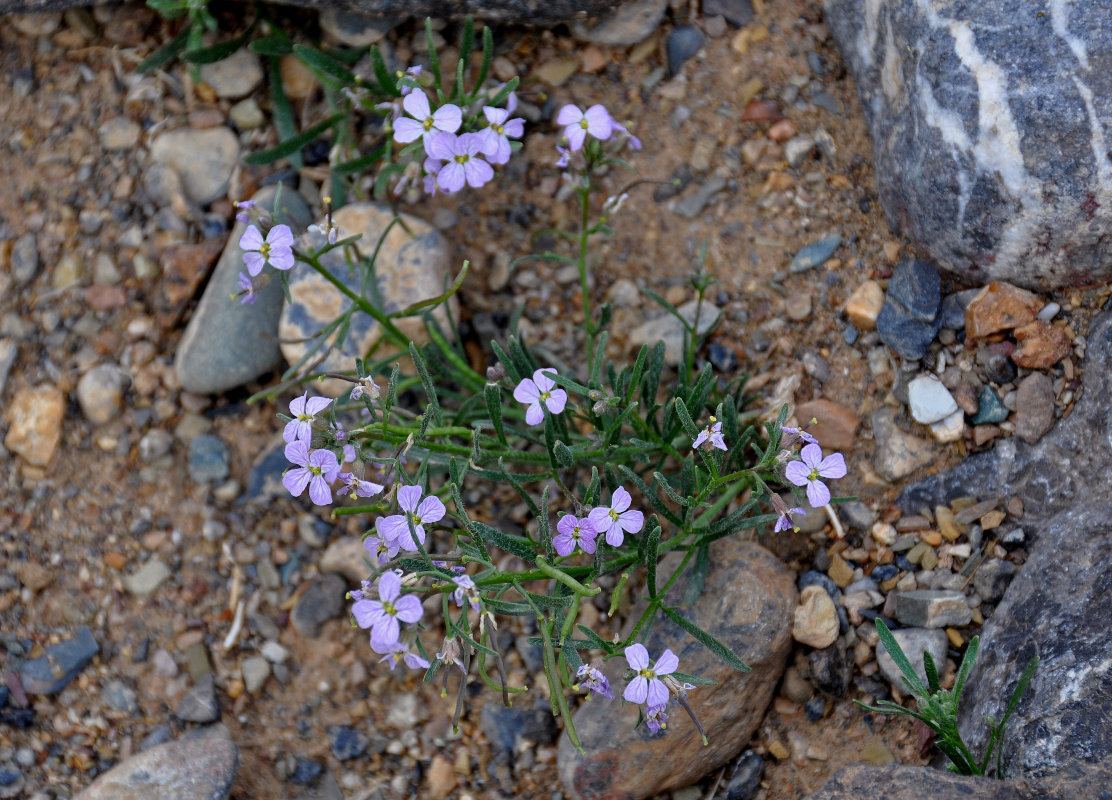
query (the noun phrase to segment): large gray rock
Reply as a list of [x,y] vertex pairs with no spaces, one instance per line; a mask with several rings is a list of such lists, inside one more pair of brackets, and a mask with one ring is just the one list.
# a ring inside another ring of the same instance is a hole
[[960,776],[941,770],[914,766],[894,765],[879,767],[857,764],[842,769],[828,780],[820,790],[810,795],[807,800],[858,800],[862,798],[877,797],[886,800],[938,800],[942,798],[964,798],[968,800],[1030,800],[1044,796],[1024,786],[988,778]]
[[[282,359],[277,339],[278,320],[282,310],[283,296],[280,278],[268,267],[269,279],[259,290],[256,303],[244,305],[231,297],[239,291],[237,284],[239,272],[246,272],[238,242],[246,226],[238,222],[232,230],[224,251],[180,342],[175,359],[175,368],[183,388],[197,394],[219,393],[239,386],[274,368]],[[277,219],[290,225],[296,235],[312,221],[309,210],[297,192],[284,188]],[[254,196],[257,206],[272,211],[276,191],[275,187],[267,187]]]
[[934,261],[973,284],[1002,279],[1034,289],[1098,282],[1112,276],[1106,241],[1112,232],[1112,54],[1112,16],[1103,2],[1054,2],[1022,14],[1009,0],[891,0],[825,0],[826,21],[857,83],[874,148],[879,194],[891,225],[924,247]]
[[[318,8],[330,8],[361,13],[374,17],[409,16],[413,17],[456,18],[472,15],[485,20],[543,25],[599,14],[620,4],[614,0],[284,0],[287,4]],[[0,0],[0,13],[53,11],[91,4],[90,0]]]
[[[573,719],[586,754],[581,754],[562,736],[558,753],[558,770],[569,797],[587,800],[610,798],[637,800],[688,785],[737,756],[763,718],[791,648],[791,621],[797,598],[792,576],[778,559],[759,545],[734,537],[714,543],[704,589],[697,603],[681,612],[688,619],[717,636],[753,669],[749,674],[735,671],[664,616],[658,618],[644,644],[655,659],[668,647],[678,656],[680,671],[716,681],[716,685],[700,687],[690,693],[689,701],[705,728],[710,743],[706,747],[681,708],[670,707],[667,730],[655,736],[643,725],[635,729],[636,713],[632,707],[620,707],[626,661],[620,657],[609,660],[605,669],[616,697],[613,701],[597,698],[583,704]],[[684,582],[681,577],[665,602],[678,605]]]

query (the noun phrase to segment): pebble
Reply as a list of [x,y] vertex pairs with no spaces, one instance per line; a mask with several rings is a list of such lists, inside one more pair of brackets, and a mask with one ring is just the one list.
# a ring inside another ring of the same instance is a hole
[[921,424],[928,424],[938,422],[950,416],[959,410],[956,401],[939,379],[932,375],[920,375],[911,381],[908,386],[909,407],[912,417]]
[[790,166],[794,168],[799,166],[808,155],[814,150],[815,145],[815,141],[811,136],[801,135],[791,139],[784,144],[784,155]]
[[130,150],[138,143],[141,131],[140,126],[131,119],[124,117],[113,117],[101,124],[98,130],[98,135],[102,146],[105,150],[112,151]]
[[1028,369],[1047,369],[1069,355],[1074,344],[1063,328],[1040,320],[1032,322],[1014,329],[1013,333],[1019,345],[1010,357],[1017,366]]
[[341,576],[333,573],[327,573],[313,580],[310,586],[299,598],[290,615],[290,622],[301,635],[309,637],[316,637],[320,635],[322,624],[341,615],[345,606],[345,595],[347,591],[347,584]]
[[697,53],[704,46],[706,38],[702,31],[694,25],[681,25],[672,29],[667,35],[665,45],[669,75],[675,75],[679,73],[683,64]]
[[[675,367],[682,361],[683,355],[684,326],[673,316],[667,313],[662,316],[644,323],[629,332],[628,340],[632,349],[640,348],[644,344],[653,345],[658,341],[663,341],[665,345],[665,363]],[[697,309],[698,313],[697,333],[701,335],[709,332],[711,325],[719,315],[719,308],[712,303],[704,301],[700,307],[697,300],[691,300],[676,309],[689,324],[695,324]]]
[[996,332],[1009,330],[1033,322],[1044,305],[1039,297],[1028,291],[1004,282],[992,282],[985,286],[970,300],[965,312],[965,328],[967,337],[974,339],[982,338]]
[[561,86],[575,74],[579,71],[581,61],[577,58],[560,58],[547,60],[534,70],[533,78],[554,88]]
[[832,256],[842,242],[842,238],[840,234],[835,234],[806,246],[797,252],[790,263],[790,272],[794,274],[809,270],[823,263]]
[[708,358],[717,372],[727,375],[732,374],[738,365],[738,357],[736,352],[730,347],[715,342],[710,344],[708,351]]
[[246,98],[232,106],[229,110],[229,118],[238,130],[251,130],[262,127],[266,122],[266,117],[254,98]]
[[1017,388],[1017,406],[1015,416],[1015,434],[1025,441],[1033,444],[1049,431],[1054,423],[1055,401],[1053,383],[1047,374],[1040,372],[1033,372],[1021,380]]
[[61,691],[84,669],[99,651],[99,645],[88,627],[80,627],[74,637],[46,648],[44,655],[24,663],[20,671],[20,676],[24,690],[30,694],[55,694]]
[[151,658],[151,662],[158,674],[168,678],[176,677],[178,673],[178,667],[172,655],[165,648],[158,648]]
[[613,11],[603,16],[595,25],[586,30],[576,27],[575,32],[577,37],[596,44],[620,47],[636,45],[651,36],[657,29],[668,5],[667,0],[635,0],[620,5]]
[[876,513],[866,504],[857,500],[838,505],[838,512],[852,530],[867,531],[871,529],[876,520]]
[[689,219],[693,219],[700,214],[703,210],[719,192],[727,188],[727,180],[720,176],[714,176],[709,178],[691,193],[673,205],[673,211],[678,215]]
[[797,405],[794,414],[801,424],[808,424],[813,419],[818,421],[807,429],[821,442],[824,449],[842,450],[847,451],[852,450],[856,439],[856,433],[859,423],[857,416],[852,410],[824,398]]
[[[923,664],[923,652],[929,652],[935,664],[940,670],[944,667],[950,640],[942,629],[904,628],[892,631],[892,635],[905,654],[921,680],[926,684],[926,676]],[[905,695],[909,694],[909,689],[905,686],[902,674],[882,643],[878,641],[876,648],[876,659],[881,673],[897,691]]]
[[272,663],[277,664],[282,664],[288,659],[290,654],[288,650],[276,641],[266,641],[259,650],[262,656]]
[[721,16],[731,24],[739,28],[744,28],[753,20],[754,10],[751,0],[704,0],[701,7],[704,16]]
[[174,712],[174,716],[181,720],[205,724],[217,721],[220,717],[220,706],[216,693],[214,676],[210,672],[205,674],[183,695]]
[[365,561],[367,554],[362,542],[358,537],[348,536],[342,536],[330,544],[321,558],[320,566],[321,572],[332,573],[339,573],[351,583],[356,584],[367,578],[370,573]]
[[234,133],[225,126],[204,129],[184,128],[160,133],[151,144],[150,157],[153,163],[168,165],[180,176],[185,192],[191,200],[199,205],[206,205],[224,197],[227,193],[232,171],[239,159],[240,145]]
[[1002,597],[1017,569],[1011,562],[995,558],[990,558],[981,564],[974,576],[973,587],[979,597],[986,602],[995,602]]
[[844,311],[849,321],[858,329],[862,331],[870,331],[874,330],[885,299],[884,291],[876,281],[869,280],[857,287],[847,300],[844,307]]
[[366,737],[362,735],[352,728],[344,725],[329,725],[326,730],[330,742],[332,754],[340,761],[346,761],[359,756],[366,752],[369,743]]
[[158,427],[147,432],[140,440],[138,444],[138,450],[141,460],[147,463],[153,462],[166,455],[171,451],[173,443],[173,436],[168,432]]
[[38,592],[50,585],[52,581],[52,575],[50,571],[41,565],[33,561],[17,561],[11,563],[10,568],[11,572],[18,580],[20,584],[34,592]]
[[941,326],[938,317],[941,302],[940,279],[937,270],[931,263],[915,259],[902,261],[896,268],[889,282],[886,298],[876,324],[882,341],[906,359],[916,360],[922,358]]
[[55,266],[51,276],[51,284],[53,288],[59,290],[77,283],[82,278],[82,262],[76,254],[68,252],[61,256]]
[[985,384],[981,390],[977,403],[977,413],[973,416],[971,421],[976,425],[1000,423],[1007,419],[1009,412],[993,389]]
[[106,253],[98,253],[94,261],[93,280],[95,285],[102,286],[111,286],[119,283],[123,277],[111,256]]
[[1050,322],[1061,310],[1061,305],[1053,301],[1046,304],[1039,312],[1036,316],[1037,319],[1044,322]]
[[787,316],[794,321],[801,322],[806,320],[811,316],[813,300],[811,294],[806,292],[793,297],[791,301],[787,305]]
[[10,765],[5,765],[0,768],[0,798],[9,798],[21,796],[24,783],[24,779],[22,773],[17,769]]
[[6,386],[10,371],[18,355],[18,345],[11,339],[0,339],[0,395],[2,395]]
[[310,785],[316,782],[324,770],[323,766],[317,762],[306,758],[298,757],[293,771],[289,776],[288,780],[292,783],[302,785]]
[[383,40],[388,33],[399,23],[398,19],[367,16],[357,12],[333,8],[322,8],[319,15],[319,20],[322,31],[345,46],[360,49],[365,49]]
[[956,591],[932,590],[917,590],[909,592],[896,593],[895,616],[904,625],[921,628],[944,628],[950,626],[960,626],[968,624],[972,618],[972,612],[963,593]]
[[[806,373],[814,378],[821,383],[825,383],[831,379],[832,373],[829,362],[820,354],[809,349],[804,351],[800,359],[802,365]],[[807,310],[810,311],[810,296],[806,294],[807,302]]]
[[247,48],[240,48],[227,58],[201,66],[201,80],[214,89],[218,97],[225,99],[239,99],[249,94],[261,84],[264,76],[262,66],[257,55]]
[[17,286],[26,286],[38,275],[40,263],[36,238],[33,233],[27,233],[17,239],[12,246],[9,256],[9,268]]
[[39,13],[13,14],[8,17],[13,27],[21,33],[30,37],[43,37],[48,36],[56,31],[62,22],[62,14],[57,12],[43,12]]
[[894,409],[886,408],[876,411],[872,416],[872,424],[875,446],[874,465],[881,476],[890,481],[900,480],[920,468],[930,465],[937,457],[937,450],[932,442],[906,433],[898,427],[895,420],[896,414]]
[[118,679],[113,679],[106,684],[102,690],[101,694],[106,704],[112,709],[129,714],[134,713],[138,708],[137,693]]
[[115,417],[121,408],[124,390],[127,384],[127,375],[116,364],[102,364],[92,368],[81,377],[77,384],[76,393],[79,404],[86,418],[95,425],[103,424]]
[[36,387],[20,389],[5,409],[4,418],[10,426],[4,441],[6,448],[20,456],[29,464],[39,467],[45,467],[49,465],[61,440],[63,419],[65,411],[65,396],[51,384],[42,384]]
[[190,477],[197,483],[215,483],[223,480],[229,474],[228,454],[226,445],[218,437],[210,435],[199,435],[189,443],[189,454],[188,469]]
[[429,766],[427,774],[427,796],[436,800],[443,800],[455,789],[458,783],[458,777],[455,772],[452,763],[441,755],[436,755]]
[[1003,341],[978,349],[976,357],[977,362],[983,366],[984,378],[990,382],[1000,385],[1013,381],[1017,374],[1016,367],[1010,359],[1011,354],[1014,350],[1014,346],[1011,342]]
[[965,328],[965,312],[969,303],[978,293],[980,289],[969,289],[947,295],[943,300],[940,312],[940,320],[943,328],[956,331]]
[[258,694],[262,689],[270,675],[271,669],[270,664],[265,658],[254,656],[245,659],[242,664],[242,675],[247,692],[251,694]]
[[153,558],[136,572],[124,578],[124,585],[128,592],[139,597],[147,597],[157,590],[172,574],[168,566],[157,558]]
[[801,592],[799,604],[794,613],[792,629],[792,635],[795,640],[812,647],[821,649],[829,646],[837,639],[839,632],[838,616],[832,600],[825,590],[818,586],[808,586]]
[[148,800],[155,797],[176,800],[221,800],[227,797],[235,777],[238,764],[238,750],[224,725],[218,724],[196,730],[177,740],[157,745],[127,759],[99,777],[83,792],[77,795],[77,800]]
[[947,417],[930,425],[931,433],[937,443],[952,443],[962,439],[965,431],[964,412],[959,409]]

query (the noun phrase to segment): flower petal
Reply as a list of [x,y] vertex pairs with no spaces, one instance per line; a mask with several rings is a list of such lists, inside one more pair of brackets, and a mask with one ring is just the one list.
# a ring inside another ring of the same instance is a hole
[[533,375],[533,381],[538,389],[541,393],[548,392],[553,389],[556,385],[550,376],[558,374],[557,370],[550,368],[536,369]]
[[526,412],[526,422],[530,425],[535,425],[541,423],[544,417],[543,411],[539,402],[539,401],[529,405]]
[[250,225],[242,235],[239,241],[239,247],[245,251],[258,251],[264,241],[262,234],[257,227]]
[[466,174],[462,164],[454,161],[449,161],[441,170],[437,176],[437,184],[445,193],[450,194],[459,191],[464,185],[466,181]]
[[400,631],[400,625],[395,617],[385,614],[373,628],[371,636],[372,645],[379,652],[387,652],[393,645],[397,643]]
[[330,505],[332,502],[332,496],[330,486],[323,476],[317,475],[312,478],[309,485],[309,494],[311,501],[317,505]]
[[397,494],[399,507],[406,512],[414,512],[417,508],[421,500],[423,493],[421,487],[410,485],[399,487]]
[[283,247],[288,248],[293,246],[294,242],[294,237],[289,227],[284,224],[279,224],[272,228],[267,234],[266,241],[273,247]]
[[294,497],[299,497],[305,490],[312,476],[308,469],[300,467],[286,472],[282,480],[283,485],[290,493]]
[[611,136],[613,129],[613,121],[611,116],[604,106],[598,104],[588,109],[584,115],[588,122],[587,132],[599,140],[606,140]]
[[[441,161],[451,161],[454,157],[456,153],[456,136],[450,133],[439,131],[433,131],[425,140],[425,149],[428,156]],[[429,171],[427,167],[425,171]]]
[[822,460],[818,467],[820,475],[825,478],[832,479],[842,478],[847,474],[847,470],[843,455],[839,453],[834,453]]
[[385,602],[392,602],[400,595],[401,582],[400,577],[394,571],[385,571],[379,578],[377,584],[378,593],[381,600]]
[[647,650],[643,644],[639,643],[635,643],[625,648],[624,655],[630,668],[634,670],[640,670],[648,667],[649,661],[649,655]]
[[581,534],[579,544],[584,552],[590,554],[594,554],[597,548],[596,541],[596,533],[585,530],[581,530]]
[[613,547],[620,547],[624,540],[624,532],[620,524],[613,524],[606,532],[605,541]]
[[313,416],[328,408],[334,401],[330,398],[318,396],[306,398],[305,407],[310,415]]
[[307,392],[300,397],[293,398],[290,402],[289,409],[291,416],[296,417],[300,416],[304,410],[307,402]]
[[574,514],[566,514],[559,519],[556,525],[557,531],[562,534],[566,534],[570,535],[578,521]]
[[618,523],[623,530],[631,534],[641,531],[644,525],[644,513],[638,510],[629,510],[622,513],[619,517]]
[[528,404],[537,402],[539,400],[540,392],[533,380],[525,377],[515,388],[513,394],[514,399],[522,403]]
[[402,104],[405,111],[411,116],[420,121],[424,121],[430,114],[430,105],[426,94],[422,91],[414,91],[405,96]]
[[425,129],[421,123],[406,117],[398,118],[394,123],[394,130],[393,137],[398,143],[407,144],[413,142],[422,137],[425,133]]
[[402,534],[408,534],[408,526],[406,519],[403,515],[391,515],[386,517],[379,517],[375,523],[375,528],[387,543],[397,543]]
[[787,464],[785,468],[785,477],[792,483],[797,486],[806,486],[809,482],[810,469],[799,461],[792,461]]
[[648,693],[648,681],[643,677],[638,675],[631,680],[623,693],[623,697],[626,701],[637,704],[645,703]]
[[244,253],[244,263],[250,276],[254,277],[259,275],[265,266],[267,260],[258,252],[253,251]]
[[510,112],[507,110],[485,105],[482,110],[484,115],[490,124],[500,125],[508,118]]
[[800,457],[804,464],[813,469],[818,467],[821,463],[822,459],[822,454],[821,447],[815,444],[807,444],[800,450]]
[[656,679],[648,680],[647,693],[647,705],[651,707],[656,706],[664,706],[668,701],[669,694],[666,685],[660,680]]
[[658,675],[667,675],[675,672],[679,665],[678,658],[670,649],[666,649],[656,662],[654,666],[654,672]]
[[551,392],[549,398],[544,402],[551,413],[556,414],[562,413],[566,406],[567,398],[567,394],[565,390],[561,389],[556,389]]
[[620,514],[628,509],[631,504],[631,495],[620,485],[612,494],[611,508]]
[[584,117],[583,113],[577,106],[569,104],[562,107],[558,113],[556,119],[556,124],[560,126],[569,126],[577,123]]
[[413,595],[406,595],[398,600],[395,604],[398,618],[407,623],[414,623],[420,620],[423,613],[423,609],[420,600]]
[[466,182],[473,188],[479,188],[493,179],[494,175],[493,168],[485,161],[477,157],[473,157],[468,160],[464,166],[464,173]]
[[830,491],[823,482],[816,480],[809,482],[806,492],[810,503],[814,508],[821,508],[829,504],[831,498]]
[[383,615],[383,611],[381,603],[377,601],[363,599],[355,602],[352,607],[351,611],[359,627],[364,629],[372,627]]
[[462,117],[461,111],[458,106],[451,104],[446,104],[433,113],[434,125],[439,130],[451,133],[455,133],[461,125]]
[[569,532],[559,532],[553,539],[553,547],[560,556],[566,556],[572,553],[575,547],[575,543],[573,538]]
[[284,450],[285,457],[292,463],[303,467],[308,465],[309,461],[308,454],[308,447],[305,441],[300,438],[287,444]]
[[597,533],[605,532],[610,526],[609,509],[605,507],[595,507],[590,510],[587,516],[588,520],[592,525]]
[[585,140],[587,132],[577,124],[571,125],[565,128],[565,135],[568,141],[570,151],[575,152],[581,148]]
[[434,523],[442,519],[446,512],[446,508],[439,498],[434,495],[430,495],[421,502],[416,511],[416,516],[422,520],[422,523]]

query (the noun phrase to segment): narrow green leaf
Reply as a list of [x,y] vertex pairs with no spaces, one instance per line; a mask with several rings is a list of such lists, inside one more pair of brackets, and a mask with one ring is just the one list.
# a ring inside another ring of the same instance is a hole
[[546,555],[550,560],[555,558],[555,553],[549,515],[549,501],[550,489],[548,485],[544,485],[539,509],[539,513],[535,514],[538,524],[538,531],[541,543],[544,548]]
[[175,58],[183,51],[189,38],[190,29],[187,25],[174,38],[141,61],[135,70],[141,74],[145,74],[161,67]]
[[600,475],[596,466],[591,466],[591,478],[583,495],[583,501],[585,506],[593,506],[597,501],[599,497],[601,485]]
[[658,563],[658,551],[661,533],[661,528],[659,524],[654,524],[645,538],[645,553],[647,573],[647,586],[650,598],[657,598],[656,574]]
[[323,82],[332,84],[334,88],[338,89],[355,85],[357,80],[354,74],[339,61],[327,55],[316,48],[296,43],[293,47],[294,53],[300,61],[312,70]]
[[332,173],[343,176],[363,172],[371,167],[382,159],[387,149],[384,145],[364,155],[332,166]]
[[664,365],[665,351],[665,346],[663,342],[657,342],[652,348],[650,353],[648,371],[642,386],[642,404],[647,408],[653,408],[659,388]]
[[387,94],[393,96],[398,96],[400,95],[395,78],[388,69],[382,54],[377,45],[370,48],[370,57],[374,73],[377,81],[381,89]]
[[[507,374],[515,384],[520,382],[524,376],[518,371],[516,366],[508,354],[496,340],[491,340],[490,344],[493,352],[498,362],[501,363]],[[526,376],[530,374],[526,372]]]
[[288,37],[283,34],[269,36],[253,41],[249,44],[249,49],[260,55],[281,57],[289,54],[293,52],[292,42]]
[[[269,62],[269,72],[272,113],[276,130],[281,141],[287,141],[293,139],[297,134],[297,128],[291,105],[285,92],[281,77],[280,62],[277,57],[270,57]],[[291,165],[296,168],[301,168],[304,164],[300,152],[292,152],[288,157]]]
[[665,476],[658,471],[653,473],[656,484],[660,486],[668,497],[678,504],[687,507],[694,507],[694,503],[688,498],[681,496],[670,484]]
[[424,390],[431,406],[434,418],[438,426],[443,426],[442,415],[435,385],[430,375],[426,364],[416,344],[410,341],[409,354],[417,370]]
[[876,626],[879,638],[886,651],[900,670],[904,677],[904,682],[914,696],[918,699],[925,701],[928,696],[926,688],[882,618],[876,617]]
[[698,433],[698,429],[695,424],[684,401],[680,397],[676,397],[673,404],[676,416],[687,434],[692,437],[696,437]]
[[490,106],[497,106],[504,102],[511,92],[515,91],[520,81],[519,76],[513,76],[494,96],[490,101]]
[[210,64],[226,59],[244,46],[253,32],[253,25],[244,34],[227,41],[215,44],[211,46],[188,51],[182,55],[184,60],[192,64]]
[[426,17],[425,28],[429,65],[434,79],[434,83],[433,87],[438,95],[441,93],[443,84],[435,41],[431,18]]
[[618,469],[626,479],[637,487],[643,496],[647,499],[654,510],[674,525],[680,526],[682,522],[674,512],[665,505],[656,492],[651,490],[640,476],[624,464],[619,464]]
[[923,654],[924,670],[926,676],[929,693],[933,695],[940,690],[937,668],[934,662],[933,656],[928,651],[924,650]]
[[960,702],[966,681],[974,665],[978,653],[980,640],[979,636],[974,636],[969,642],[957,673],[954,686],[952,691],[956,702]]
[[489,414],[499,442],[503,447],[509,447],[505,434],[503,425],[500,387],[494,383],[486,383],[484,389],[484,397],[488,414]]
[[490,26],[488,25],[483,28],[483,43],[482,58],[477,78],[474,87],[474,93],[478,93],[482,88],[483,83],[488,75],[493,53],[493,37]]
[[565,469],[570,468],[574,465],[575,461],[574,455],[571,449],[562,441],[557,439],[553,444],[553,454],[558,464]]
[[343,114],[335,114],[289,139],[282,142],[274,148],[249,155],[244,159],[247,164],[256,165],[268,164],[298,152],[342,118]]
[[752,671],[748,666],[720,641],[708,632],[702,629],[682,616],[673,609],[667,606],[660,606],[666,615],[694,638],[713,652],[722,660],[730,666],[743,673]]
[[583,625],[580,624],[576,626],[580,631],[588,639],[590,649],[599,649],[603,650],[609,654],[613,651],[613,645],[604,640],[593,631]]
[[472,533],[488,544],[494,545],[507,552],[517,556],[529,563],[533,563],[537,554],[531,542],[516,536],[511,536],[483,523],[474,520],[469,523],[468,528]]

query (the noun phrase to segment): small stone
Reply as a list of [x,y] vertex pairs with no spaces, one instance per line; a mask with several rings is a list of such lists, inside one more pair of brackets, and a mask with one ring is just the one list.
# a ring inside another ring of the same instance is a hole
[[[416,695],[409,694],[395,699],[391,705],[387,717],[387,725],[398,730],[407,730],[413,728],[419,720],[419,711]],[[483,726],[486,730],[485,720],[486,716],[485,707],[483,717],[484,722]],[[494,742],[488,732],[488,739]],[[511,710],[507,709],[507,714]]]
[[343,578],[333,573],[327,573],[313,581],[309,588],[300,596],[290,615],[290,622],[301,635],[309,637],[316,637],[320,635],[321,627],[325,622],[341,615],[344,609],[347,585]]
[[77,385],[76,394],[82,410],[87,419],[94,424],[104,424],[116,416],[122,405],[123,393],[127,383],[127,376],[116,364],[101,364],[91,369],[82,376]]
[[706,40],[702,31],[694,25],[681,25],[672,29],[666,37],[665,47],[669,74],[674,76],[679,73],[683,64],[697,53],[704,45]]
[[19,352],[17,344],[12,339],[0,339],[0,395],[3,395],[11,368],[14,364]]
[[14,28],[24,35],[31,37],[45,37],[55,32],[62,23],[62,14],[58,12],[42,12],[40,13],[12,14],[8,18]]
[[562,85],[580,70],[580,58],[558,58],[548,60],[535,69],[532,77],[554,88]]
[[754,16],[754,10],[751,0],[705,0],[702,4],[702,12],[704,16],[712,16],[719,15],[726,19],[729,23],[739,28],[743,28],[751,22]]
[[9,264],[12,276],[17,286],[24,286],[30,283],[38,274],[40,263],[36,237],[32,232],[18,238],[12,246],[9,258]]
[[383,40],[398,23],[398,19],[367,16],[358,12],[332,8],[322,8],[319,17],[321,30],[345,46],[358,49],[365,49]]
[[291,783],[302,785],[311,785],[316,782],[324,770],[323,766],[317,762],[312,760],[298,757],[294,770],[290,775],[288,779]]
[[895,409],[885,408],[873,413],[872,424],[875,445],[874,464],[879,474],[887,480],[896,481],[933,462],[937,456],[937,450],[932,442],[906,433],[897,427]]
[[885,299],[884,291],[876,281],[869,280],[857,287],[846,302],[844,312],[851,323],[861,331],[870,331],[874,330]]
[[812,312],[812,298],[810,293],[802,293],[787,303],[787,311],[788,317],[794,321],[799,322],[807,320],[810,316]]
[[168,566],[157,558],[153,558],[136,572],[124,578],[124,585],[128,592],[139,597],[147,597],[156,591],[172,574]]
[[836,643],[826,648],[808,653],[808,662],[812,679],[819,690],[827,695],[840,699],[846,696],[853,673],[854,664],[848,657],[843,646]]
[[[945,631],[940,629],[905,628],[892,631],[892,635],[910,662],[922,682],[926,684],[926,675],[923,663],[923,652],[929,652],[937,668],[944,668],[949,641]],[[906,686],[901,672],[881,641],[876,646],[877,663],[882,674],[900,694],[908,694],[909,690]]]
[[841,451],[849,451],[853,449],[859,422],[855,413],[850,409],[826,399],[819,399],[798,405],[795,410],[795,415],[800,424],[808,425],[812,419],[818,421],[807,430],[817,438],[824,448]]
[[329,725],[326,731],[330,741],[332,754],[340,761],[346,761],[359,756],[366,752],[369,743],[367,739],[352,728],[344,725]]
[[203,642],[196,642],[188,647],[185,654],[186,658],[187,668],[191,678],[196,683],[200,682],[204,677],[212,672],[212,668],[207,651]]
[[141,131],[140,126],[132,120],[125,117],[113,117],[101,124],[98,130],[101,145],[105,150],[112,151],[129,150],[137,145]]
[[312,96],[319,87],[319,83],[314,73],[295,55],[289,54],[281,58],[279,62],[279,69],[285,91],[288,97],[292,99],[304,99]]
[[1037,315],[1044,305],[1039,297],[1028,291],[1004,282],[992,282],[981,289],[976,296],[971,299],[965,311],[965,327],[967,338],[978,339],[999,331],[1004,331],[1025,325],[1035,320]]
[[247,692],[251,694],[258,694],[264,686],[271,672],[270,664],[265,658],[254,656],[244,660],[242,666],[242,673]]
[[59,692],[84,669],[99,651],[99,645],[89,628],[83,627],[78,629],[76,636],[46,648],[44,655],[24,663],[20,671],[20,676],[24,690],[30,694],[55,694]]
[[839,553],[835,553],[831,558],[827,574],[841,590],[853,583],[854,571]]
[[830,258],[840,245],[842,241],[841,235],[834,234],[807,246],[798,251],[793,258],[789,268],[791,273],[800,273],[811,269],[823,263]]
[[277,664],[282,664],[288,659],[290,654],[288,650],[276,641],[266,641],[259,650],[262,656],[272,663]]
[[932,375],[919,375],[908,384],[909,407],[912,417],[921,424],[932,424],[950,416],[959,410],[954,398],[938,378]]
[[930,425],[931,433],[937,443],[952,443],[962,439],[965,431],[964,412],[959,409],[949,416]]
[[264,75],[258,56],[248,48],[240,48],[227,58],[201,66],[201,80],[214,89],[218,97],[226,99],[239,99],[249,94],[262,83]]
[[118,679],[112,679],[102,690],[101,695],[108,706],[115,710],[130,714],[135,712],[138,708],[137,693]]
[[943,328],[957,331],[965,328],[965,311],[971,300],[979,293],[979,289],[970,289],[953,293],[947,296],[943,300],[940,312],[940,320]]
[[339,573],[353,584],[357,584],[368,577],[371,573],[367,562],[367,552],[359,538],[350,536],[342,536],[330,544],[321,558],[320,566],[321,572]]
[[65,411],[65,399],[61,392],[49,384],[42,384],[36,387],[21,389],[7,406],[3,416],[10,426],[4,441],[6,448],[20,456],[29,464],[39,467],[48,467],[61,440],[63,419]]
[[241,130],[251,130],[262,127],[266,122],[265,115],[254,98],[246,98],[232,106],[229,110],[229,118],[235,127]]
[[184,721],[206,724],[220,719],[220,708],[215,688],[214,675],[210,672],[204,675],[183,695],[174,712],[174,716]]
[[863,531],[870,531],[876,520],[876,513],[867,505],[860,501],[855,500],[838,505],[838,512],[852,530]]
[[794,168],[799,166],[803,161],[815,148],[815,140],[809,136],[797,136],[784,143],[784,156],[788,161],[790,166]]
[[147,432],[139,441],[138,450],[141,460],[147,463],[151,463],[168,454],[173,446],[173,435],[162,429],[156,428]]
[[1013,333],[1019,345],[1011,357],[1017,366],[1028,369],[1048,369],[1071,353],[1073,343],[1063,328],[1038,320],[1014,329]]
[[1015,434],[1026,442],[1034,444],[1053,427],[1055,402],[1053,384],[1049,376],[1041,372],[1035,372],[1026,376],[1019,384],[1017,388],[1015,424]]
[[728,183],[725,178],[717,175],[707,179],[704,183],[700,185],[691,193],[675,204],[673,208],[674,213],[688,219],[693,219],[698,216],[717,194],[727,188]]
[[983,601],[991,603],[998,601],[1003,595],[1017,570],[1013,563],[996,558],[985,560],[978,569],[974,577],[973,585],[977,594]]
[[82,274],[82,262],[76,254],[68,252],[63,254],[56,264],[51,276],[51,284],[54,289],[59,290],[70,286],[81,280]]
[[[167,249],[162,256],[162,279],[156,299],[156,308],[169,314],[179,314],[194,296],[208,274],[220,251],[220,241],[216,238],[210,238],[195,244],[181,245]],[[228,306],[236,310],[240,309],[239,305],[231,303],[229,295],[225,294],[223,299]],[[222,345],[227,346],[226,340]]]
[[811,683],[802,676],[796,667],[790,666],[785,673],[781,685],[781,695],[792,702],[800,704],[804,703],[812,697],[814,692]]
[[942,590],[916,590],[909,592],[899,592],[896,597],[895,612],[896,618],[904,625],[921,628],[941,628],[968,624],[972,618],[972,610],[961,592]]
[[17,561],[10,564],[10,571],[18,580],[20,584],[34,592],[38,592],[50,585],[52,578],[51,572],[38,563],[31,561]]
[[102,775],[76,797],[80,800],[148,800],[153,797],[168,800],[220,800],[227,797],[235,777],[238,764],[238,749],[232,741],[226,728],[219,724],[199,729],[175,741],[159,744],[127,759]]
[[205,205],[226,196],[233,168],[238,161],[240,148],[238,140],[234,133],[226,127],[219,126],[205,129],[183,128],[159,134],[151,144],[150,157],[153,163],[169,165],[181,178],[186,193],[197,205]]
[[838,616],[832,600],[825,590],[818,586],[808,586],[801,592],[799,604],[794,613],[792,631],[793,638],[802,643],[819,649],[828,647],[837,639],[839,632]]
[[[661,317],[644,323],[628,332],[628,340],[631,348],[639,348],[645,344],[653,345],[658,341],[663,341],[665,345],[665,361],[668,365],[675,366],[681,362],[683,357],[684,325],[669,313]],[[698,312],[698,334],[703,335],[710,331],[710,327],[719,314],[719,309],[714,304],[704,301],[701,305],[695,300],[690,300],[677,309],[683,318],[691,325],[695,325]]]
[[941,303],[940,280],[937,269],[930,263],[919,260],[907,260],[899,264],[890,280],[884,304],[877,320],[877,328],[882,341],[906,359],[916,360],[921,358],[941,327],[938,316]]
[[189,444],[189,455],[188,470],[191,478],[198,483],[213,483],[221,481],[227,477],[229,471],[227,447],[218,437],[207,435],[201,435],[193,439]]
[[992,424],[1002,422],[1007,419],[1009,412],[993,389],[986,385],[982,387],[978,401],[977,413],[972,418],[973,425]]

